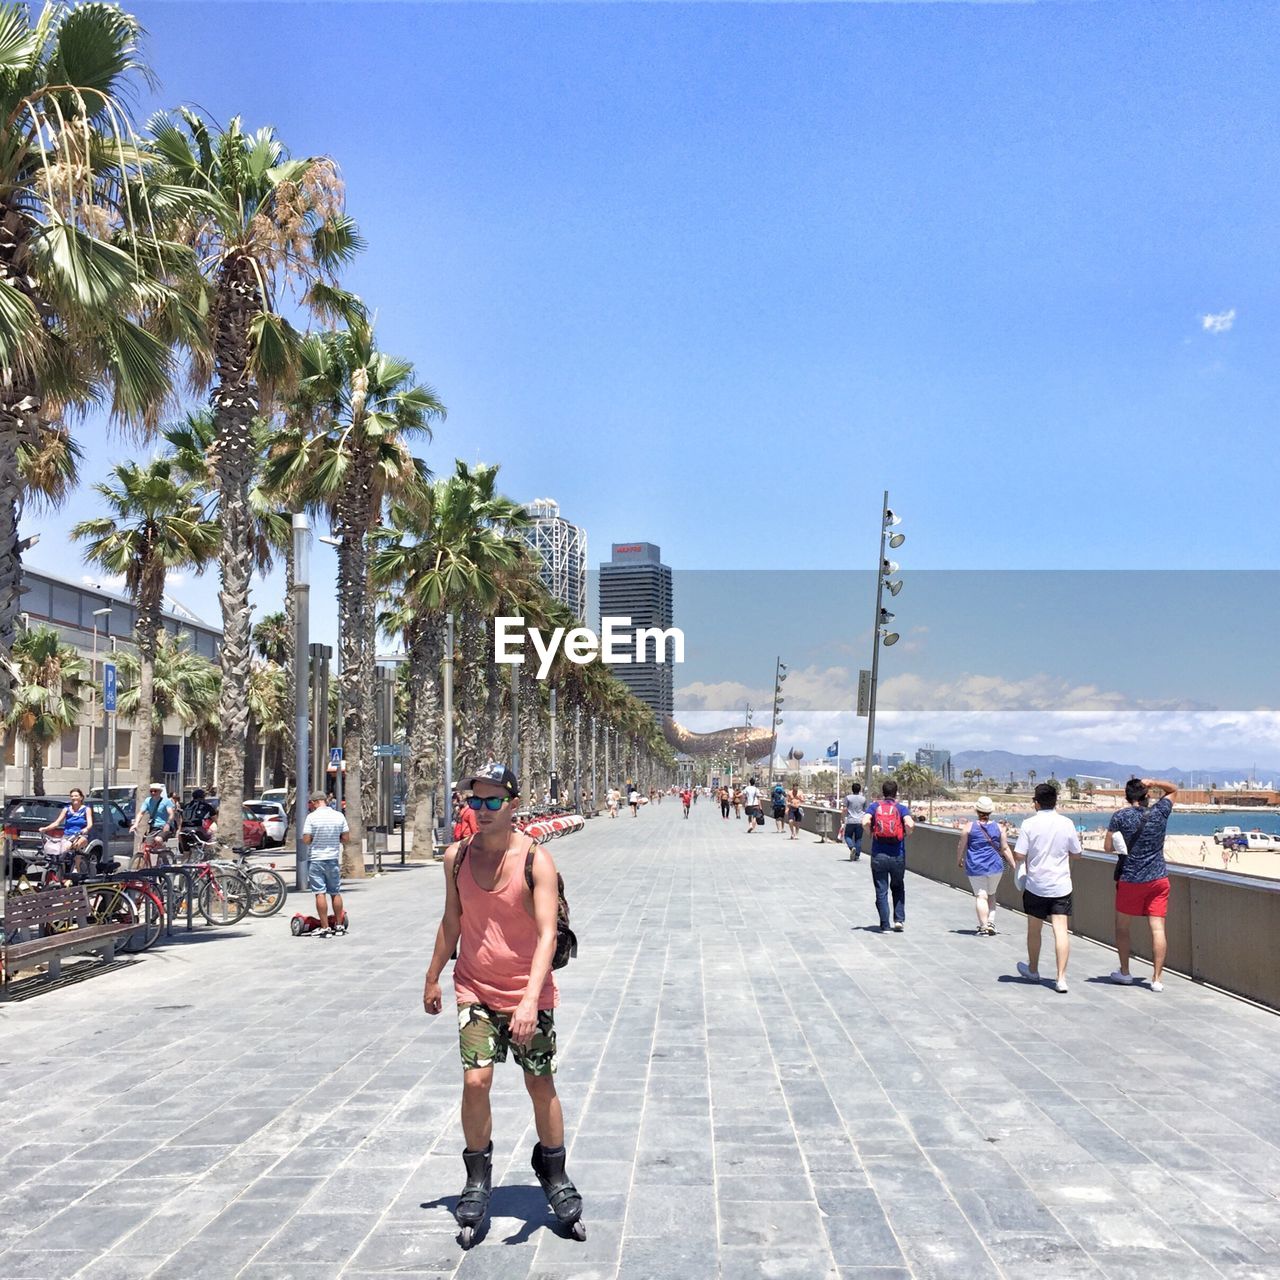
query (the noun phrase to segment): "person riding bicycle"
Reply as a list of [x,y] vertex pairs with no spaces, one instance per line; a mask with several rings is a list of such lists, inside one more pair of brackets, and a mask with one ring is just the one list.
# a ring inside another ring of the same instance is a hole
[[38,829],[41,834],[51,836],[56,832],[61,834],[63,857],[83,852],[87,848],[89,836],[93,827],[93,815],[86,803],[83,791],[74,787],[69,794],[69,802],[54,821]]
[[191,799],[185,807],[182,814],[184,827],[191,828],[203,839],[208,839],[216,835],[216,822],[217,808],[207,798],[203,788],[193,788]]
[[177,811],[173,801],[165,793],[163,785],[159,782],[151,782],[149,789],[149,797],[140,810],[130,828],[131,833],[142,832],[144,839],[156,838],[167,840],[174,834],[178,824]]

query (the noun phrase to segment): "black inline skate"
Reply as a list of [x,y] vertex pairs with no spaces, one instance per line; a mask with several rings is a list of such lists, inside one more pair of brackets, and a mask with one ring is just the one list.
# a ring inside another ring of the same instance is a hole
[[460,1228],[460,1241],[464,1249],[470,1248],[487,1220],[492,1183],[492,1141],[483,1151],[464,1150],[463,1157],[467,1175],[465,1184],[454,1211],[456,1220]]
[[546,1150],[538,1142],[533,1148],[531,1164],[560,1228],[577,1241],[586,1240],[586,1228],[582,1221],[583,1201],[575,1186],[565,1173],[565,1149]]

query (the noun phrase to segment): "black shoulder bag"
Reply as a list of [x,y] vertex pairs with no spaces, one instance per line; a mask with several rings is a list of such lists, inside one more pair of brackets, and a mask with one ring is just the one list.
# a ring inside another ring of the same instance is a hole
[[[1149,816],[1149,810],[1143,809],[1140,814],[1138,828],[1131,844],[1125,836],[1127,850],[1131,851],[1137,845]],[[1123,873],[1127,861],[1128,851],[1125,855],[1118,855],[1113,875],[1113,880],[1118,883]]]

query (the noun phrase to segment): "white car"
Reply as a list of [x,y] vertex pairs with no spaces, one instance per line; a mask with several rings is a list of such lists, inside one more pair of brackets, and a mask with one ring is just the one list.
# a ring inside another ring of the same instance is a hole
[[289,819],[282,803],[271,800],[258,799],[243,802],[243,812],[245,816],[255,818],[263,823],[266,844],[277,846],[283,844],[288,835]]

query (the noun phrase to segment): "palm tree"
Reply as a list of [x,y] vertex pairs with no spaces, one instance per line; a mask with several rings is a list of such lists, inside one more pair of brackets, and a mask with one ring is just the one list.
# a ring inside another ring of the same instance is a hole
[[[117,464],[112,470],[113,480],[94,484],[94,491],[104,500],[110,514],[82,521],[73,527],[72,536],[87,543],[84,559],[109,573],[122,575],[137,612],[135,639],[139,652],[138,700],[142,709],[155,708],[154,684],[157,647],[161,630],[166,573],[188,567],[201,573],[217,551],[220,533],[216,524],[205,517],[196,482],[179,479],[172,459],[158,458],[143,466],[133,461]],[[145,713],[137,721],[140,763],[149,765],[153,758],[153,723],[164,724]],[[142,805],[148,778],[141,778],[138,805]]]
[[[410,795],[405,814],[414,831],[428,831],[431,796],[438,777],[434,746],[440,739],[439,681],[446,613],[472,609],[483,618],[497,607],[525,545],[506,531],[529,519],[521,507],[496,493],[497,466],[471,469],[459,459],[452,475],[433,484],[428,500],[393,502],[390,526],[378,532],[371,560],[371,579],[379,590],[394,591],[395,605],[379,619],[384,630],[402,636],[408,661],[409,702],[406,711],[410,761]],[[473,745],[459,734],[459,765]],[[502,689],[496,674],[486,683],[489,692]],[[459,715],[456,719],[476,734],[480,729]],[[495,726],[491,708],[486,704],[485,725]],[[478,708],[472,708],[474,720],[481,718]],[[465,675],[454,683],[460,687],[466,683]]]
[[138,749],[139,767],[148,769],[153,777],[161,773],[162,753],[156,749],[167,719],[176,718],[185,728],[198,730],[212,722],[216,711],[221,678],[218,666],[195,651],[187,634],[162,631],[157,636],[154,655],[149,716],[143,714],[146,706],[141,687],[143,664],[141,656],[126,651],[118,654],[119,680],[118,710],[147,732],[139,741],[152,743],[149,755]]
[[[26,4],[0,5],[0,664],[9,662],[22,584],[18,525],[25,490],[48,434],[66,410],[106,399],[116,422],[149,425],[172,392],[173,340],[197,341],[194,309],[159,276],[180,273],[192,258],[155,238],[146,214],[151,201],[141,185],[144,156],[132,137],[124,99],[149,73],[139,56],[139,24],[111,4],[46,4],[34,20]],[[0,681],[0,714],[9,709],[8,682]],[[166,196],[175,211],[184,203],[181,191],[173,189]]]
[[[291,704],[287,689],[284,668],[274,661],[262,661],[253,663],[249,686],[250,714],[250,734],[262,748],[265,763],[265,751],[272,748],[274,757],[271,779],[272,786],[283,785],[285,777],[284,742]],[[257,768],[260,783],[265,783],[265,768]]]
[[36,627],[26,631],[14,644],[12,666],[14,685],[11,705],[5,717],[6,728],[17,733],[26,743],[32,770],[33,794],[44,795],[44,764],[48,745],[59,739],[63,731],[77,726],[85,698],[87,665],[74,647],[63,642],[58,632],[48,627]]
[[262,616],[252,629],[252,639],[257,653],[263,660],[277,665],[283,669],[291,648],[292,638],[284,611],[278,611]]
[[361,878],[365,809],[370,805],[373,780],[370,728],[374,678],[375,610],[369,575],[369,535],[381,525],[385,503],[397,497],[421,505],[427,501],[427,467],[409,449],[410,438],[430,435],[430,422],[445,417],[445,407],[430,387],[416,383],[413,363],[378,351],[370,324],[354,319],[346,331],[310,336],[302,345],[300,399],[314,409],[318,429],[297,448],[278,453],[267,468],[267,481],[275,488],[296,492],[328,509],[338,544],[339,643],[350,842],[350,874]]
[[210,359],[196,366],[196,375],[208,382],[215,437],[208,461],[216,482],[222,538],[219,557],[223,631],[218,771],[222,790],[220,836],[230,842],[241,827],[250,668],[250,580],[253,564],[251,495],[255,421],[267,412],[276,395],[297,380],[299,337],[281,312],[286,290],[294,287],[313,314],[347,316],[359,311],[357,300],[337,287],[336,273],[362,246],[353,222],[344,213],[336,167],[326,156],[292,160],[272,129],[246,134],[238,117],[217,133],[196,113],[183,109],[178,118],[157,115],[148,126],[161,181],[200,193],[197,211],[186,210],[180,224],[186,240],[196,249],[208,301],[206,334]]

